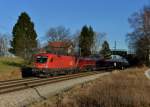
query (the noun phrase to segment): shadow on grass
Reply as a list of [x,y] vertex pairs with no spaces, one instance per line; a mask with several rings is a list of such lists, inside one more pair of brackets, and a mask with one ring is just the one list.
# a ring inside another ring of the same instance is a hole
[[25,67],[25,66],[21,68],[22,77],[25,78],[29,77],[33,77],[34,76],[32,72],[32,68],[30,67]]
[[2,63],[9,66],[17,67],[21,68],[21,73],[23,78],[32,77],[33,77],[32,68],[31,67],[27,67],[26,65],[22,63],[12,62],[7,61],[3,61]]

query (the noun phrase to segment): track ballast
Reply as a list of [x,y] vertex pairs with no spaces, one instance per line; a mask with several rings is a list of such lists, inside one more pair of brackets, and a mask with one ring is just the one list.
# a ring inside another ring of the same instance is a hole
[[0,83],[0,94],[8,93],[10,92],[17,91],[29,88],[33,88],[35,87],[44,85],[54,83],[63,81],[71,79],[75,79],[76,78],[88,76],[100,73],[101,72],[97,72],[96,71],[92,72],[86,72],[82,73],[72,74],[61,76],[46,78],[37,78],[21,79],[16,80],[2,81]]

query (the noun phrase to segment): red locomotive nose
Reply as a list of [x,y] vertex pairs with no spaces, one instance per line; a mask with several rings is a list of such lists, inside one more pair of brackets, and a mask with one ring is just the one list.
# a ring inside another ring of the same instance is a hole
[[36,63],[35,66],[35,67],[40,69],[45,68],[46,68],[46,64],[40,64]]
[[35,59],[36,64],[35,62],[34,65],[36,68],[42,69],[40,68],[46,68],[47,66],[48,57],[46,56],[36,56]]

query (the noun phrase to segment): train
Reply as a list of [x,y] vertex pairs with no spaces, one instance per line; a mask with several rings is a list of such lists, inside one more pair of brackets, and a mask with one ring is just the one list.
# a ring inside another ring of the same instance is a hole
[[[78,72],[91,71],[103,69],[116,69],[117,67],[119,68],[125,65],[126,64],[122,64],[119,62],[111,60],[105,60],[100,58],[86,57],[72,56],[64,55],[60,55],[49,53],[42,53],[40,54],[35,54],[34,57],[34,66],[33,71],[32,69],[34,75],[50,75],[55,76],[59,74],[65,73],[66,74],[76,73]],[[115,66],[118,65],[120,66]]]

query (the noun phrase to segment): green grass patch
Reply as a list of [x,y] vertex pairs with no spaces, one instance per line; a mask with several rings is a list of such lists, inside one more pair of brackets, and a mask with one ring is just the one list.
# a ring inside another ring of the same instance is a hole
[[24,60],[21,58],[17,57],[11,58],[13,57],[0,57],[0,73],[5,73],[13,71],[17,71],[21,69],[20,68],[24,65]]

